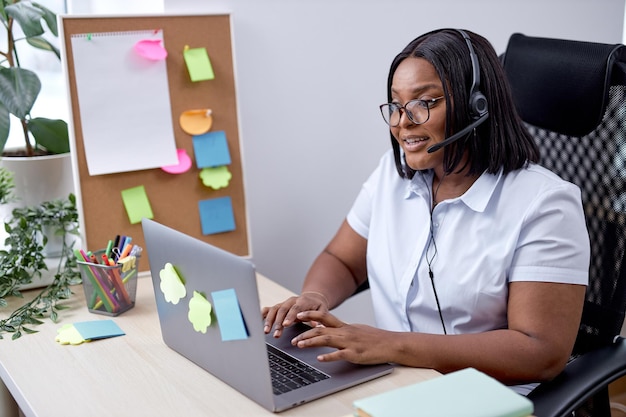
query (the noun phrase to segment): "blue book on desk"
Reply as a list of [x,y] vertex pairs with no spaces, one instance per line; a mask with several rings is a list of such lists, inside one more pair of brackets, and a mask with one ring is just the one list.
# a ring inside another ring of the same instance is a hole
[[533,411],[533,403],[525,397],[515,392],[491,377],[472,368],[469,368],[429,380],[354,401],[354,415],[360,417],[414,417],[418,416],[439,417],[526,417],[531,415]]

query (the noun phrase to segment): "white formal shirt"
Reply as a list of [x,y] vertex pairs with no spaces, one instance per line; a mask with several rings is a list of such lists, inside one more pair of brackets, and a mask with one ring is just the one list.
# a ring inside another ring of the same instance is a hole
[[381,159],[379,165],[363,186],[347,218],[349,225],[360,235],[367,239],[367,268],[376,323],[380,328],[396,331],[410,331],[442,334],[443,330],[429,274],[430,264],[445,326],[448,334],[474,333],[507,327],[507,309],[508,283],[516,281],[543,281],[586,285],[588,280],[589,244],[579,189],[547,170],[534,164],[506,175],[482,174],[463,196],[440,202],[431,213],[432,197],[432,172],[418,173],[410,180],[399,178],[390,150]]

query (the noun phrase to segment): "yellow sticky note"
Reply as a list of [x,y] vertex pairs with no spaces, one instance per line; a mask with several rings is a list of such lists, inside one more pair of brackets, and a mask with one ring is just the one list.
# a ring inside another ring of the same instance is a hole
[[207,80],[211,80],[215,78],[213,70],[206,48],[190,48],[186,47],[183,53],[190,77],[192,82]]
[[166,263],[163,269],[161,269],[159,274],[160,278],[160,289],[164,296],[166,301],[176,305],[180,300],[186,296],[186,289],[183,281],[178,274],[174,266],[170,263]]
[[196,332],[206,333],[207,329],[211,324],[212,320],[211,314],[212,310],[212,305],[201,292],[193,291],[193,296],[189,302],[189,307],[188,318]]
[[221,167],[205,168],[202,169],[199,175],[204,185],[211,188],[216,189],[227,187],[233,175],[229,171],[227,166],[219,166]]
[[122,199],[129,218],[130,223],[133,224],[140,223],[143,217],[150,219],[153,219],[153,214],[149,200],[143,185],[121,191]]
[[74,326],[73,324],[66,324],[57,330],[57,335],[55,341],[63,345],[71,344],[72,345],[77,345],[81,344],[86,341],[80,333]]

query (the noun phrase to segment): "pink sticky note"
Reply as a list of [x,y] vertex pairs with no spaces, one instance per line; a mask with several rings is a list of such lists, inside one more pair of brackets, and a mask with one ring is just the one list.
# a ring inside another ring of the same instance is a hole
[[167,173],[174,174],[181,174],[188,171],[191,167],[192,161],[185,149],[177,149],[178,160],[178,164],[174,165],[164,166],[160,168]]
[[137,54],[145,58],[156,61],[162,60],[166,58],[168,54],[166,49],[161,45],[161,40],[157,39],[145,39],[137,42],[134,47]]

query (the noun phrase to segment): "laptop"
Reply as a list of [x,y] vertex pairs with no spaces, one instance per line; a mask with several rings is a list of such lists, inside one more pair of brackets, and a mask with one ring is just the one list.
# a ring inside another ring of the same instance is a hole
[[[302,323],[286,328],[279,339],[264,333],[254,265],[250,261],[144,217],[142,224],[163,340],[172,349],[270,411],[279,412],[390,373],[394,369],[391,364],[369,365],[358,365],[343,361],[325,363],[317,361],[316,356],[333,348],[298,348],[291,345],[290,340],[309,326]],[[189,319],[190,300],[199,292],[212,305],[211,324],[200,318],[198,331]],[[179,286],[171,294],[168,286],[161,287],[161,270],[170,270],[172,265],[185,291],[184,297]],[[230,296],[225,304],[224,293]]]

